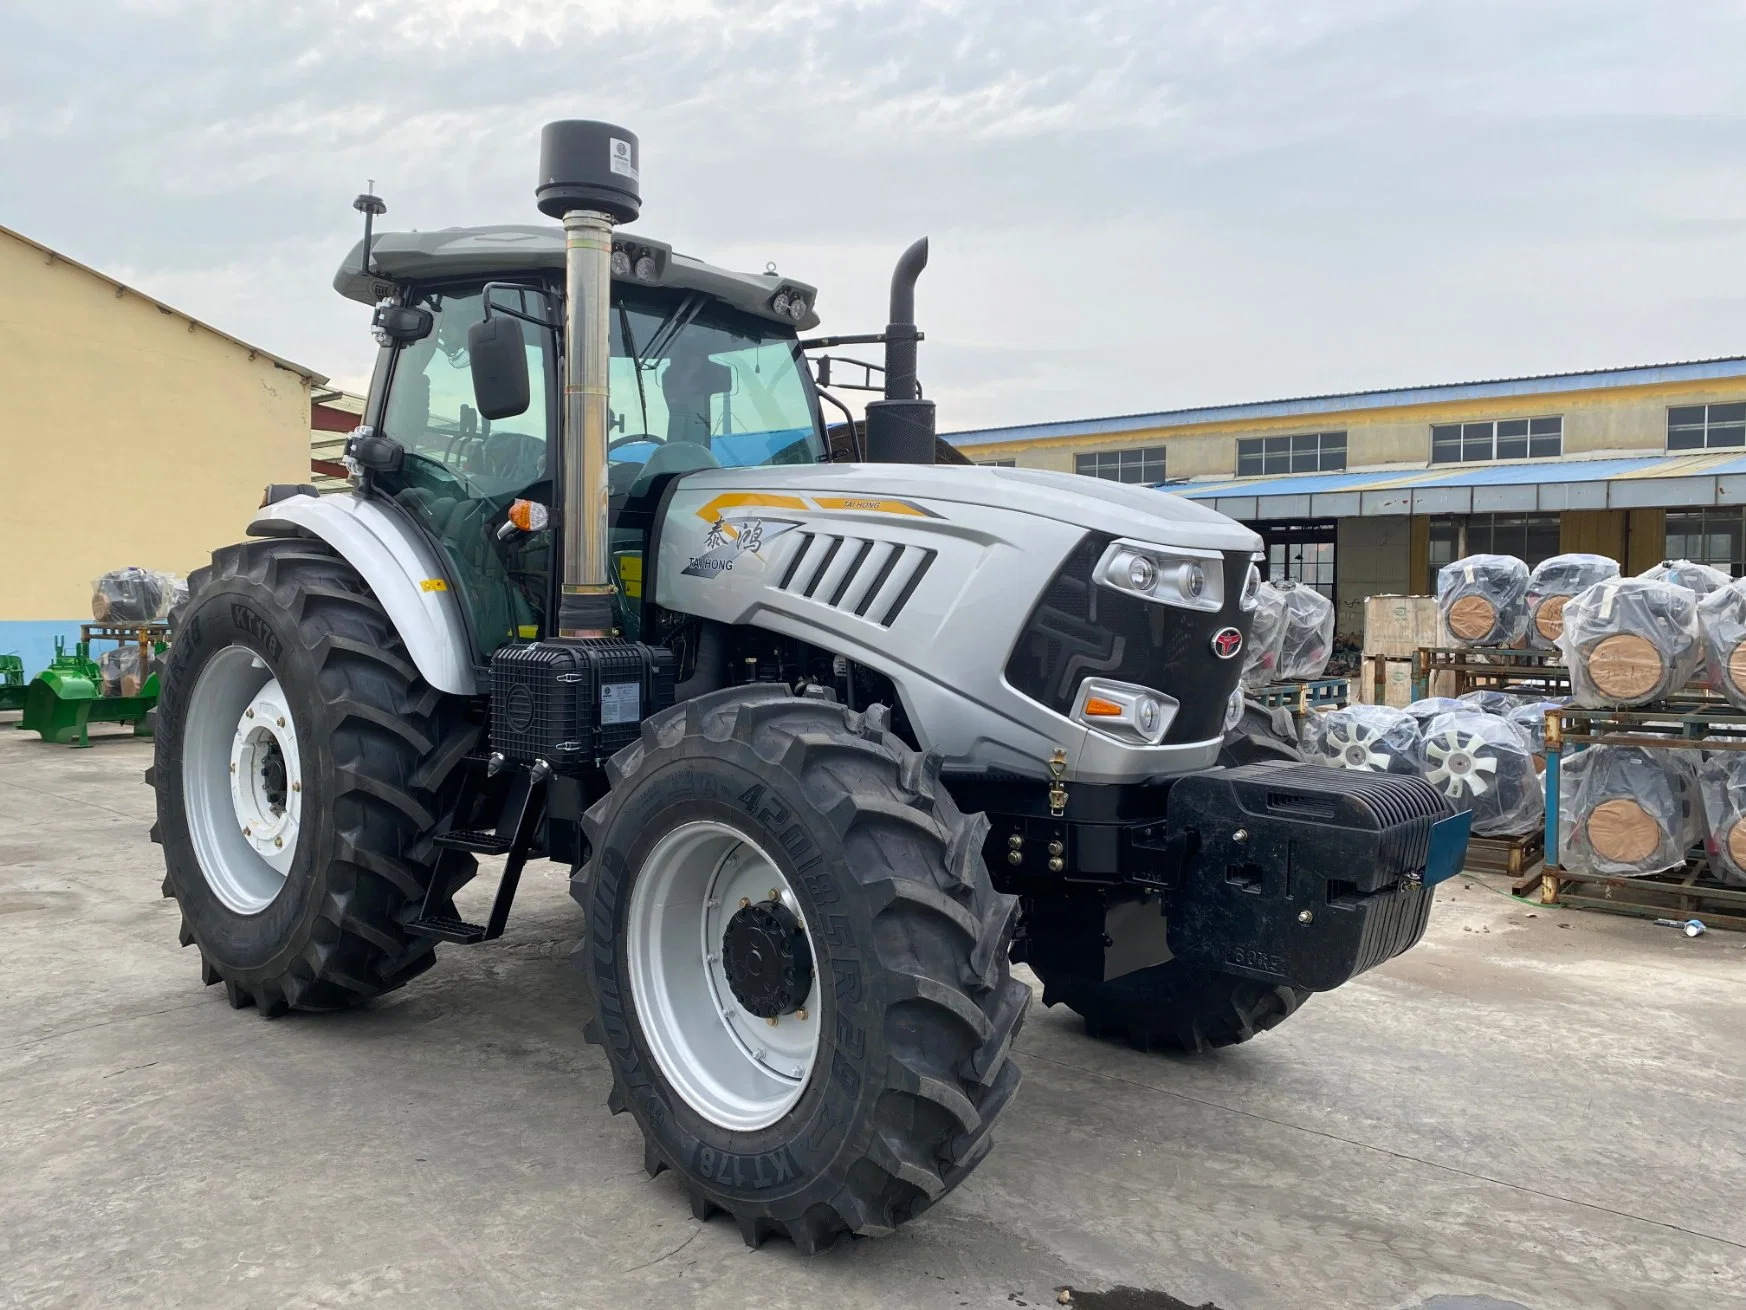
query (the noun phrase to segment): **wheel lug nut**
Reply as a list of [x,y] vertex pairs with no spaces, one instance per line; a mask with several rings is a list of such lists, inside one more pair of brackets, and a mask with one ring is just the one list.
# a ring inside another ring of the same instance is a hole
[[282,837],[275,837],[274,841],[276,848],[283,848],[283,841]]
[[807,1018],[807,1012],[804,1008],[800,1008],[795,1013],[796,1020],[805,1021]]
[[739,908],[746,908],[750,906],[750,901],[748,897],[742,897],[739,901]]
[[281,728],[286,727],[286,721],[284,717],[281,716],[276,718],[276,725]]
[[245,710],[245,717],[253,719],[255,716],[255,712],[252,707]]
[[779,890],[772,888],[769,893],[768,899],[772,901],[781,901],[781,895]]
[[301,789],[301,785],[300,782],[293,782],[291,785],[291,791],[295,793],[300,793]]
[[770,1016],[767,1021],[770,1026],[774,1027],[779,1025],[779,1016]]

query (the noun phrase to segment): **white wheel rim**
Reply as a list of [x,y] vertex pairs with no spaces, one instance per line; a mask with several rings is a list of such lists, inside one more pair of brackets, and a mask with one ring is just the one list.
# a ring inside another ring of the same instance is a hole
[[803,1094],[818,1056],[820,1032],[818,977],[796,1012],[780,1015],[774,1024],[747,1011],[735,996],[722,963],[722,933],[742,904],[771,900],[771,892],[798,919],[810,945],[814,940],[790,885],[766,853],[743,834],[717,821],[696,821],[679,826],[658,840],[636,877],[627,911],[628,962],[632,995],[644,1035],[662,1074],[691,1108],[720,1128],[748,1132],[775,1124]]
[[261,657],[243,646],[231,646],[217,653],[204,668],[189,700],[183,743],[182,780],[188,829],[201,871],[213,894],[230,909],[245,916],[261,912],[279,895],[295,857],[300,833],[303,784],[297,738],[289,705],[279,683]]

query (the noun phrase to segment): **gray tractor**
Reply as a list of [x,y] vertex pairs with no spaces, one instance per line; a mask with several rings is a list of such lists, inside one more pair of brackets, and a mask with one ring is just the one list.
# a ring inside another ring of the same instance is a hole
[[[1065,475],[937,462],[932,404],[918,395],[913,297],[925,241],[899,262],[884,333],[809,341],[816,289],[787,275],[730,273],[618,228],[639,215],[639,142],[622,127],[567,120],[544,128],[537,206],[559,225],[374,234],[381,201],[364,196],[365,236],[335,277],[341,295],[372,305],[380,351],[362,424],[349,439],[350,494],[271,486],[244,542],[217,551],[177,616],[158,715],[153,776],[167,879],[206,982],[263,1014],[345,1008],[395,989],[431,967],[436,947],[500,937],[527,859],[561,862],[583,913],[579,960],[593,1004],[582,1030],[612,1069],[611,1105],[641,1127],[648,1171],[680,1173],[699,1219],[726,1210],[752,1245],[779,1233],[811,1252],[847,1233],[882,1234],[936,1202],[976,1167],[1020,1081],[1011,1050],[1032,993],[1010,968],[1020,960],[1091,1028],[1150,1046],[1197,1050],[1244,1040],[1418,940],[1436,881],[1460,865],[1466,825],[1425,782],[1282,762],[1218,766],[1259,580],[1254,533],[1167,493]],[[882,343],[884,395],[856,422],[826,427],[812,350]],[[488,922],[464,922],[453,899],[484,855],[504,858]]]

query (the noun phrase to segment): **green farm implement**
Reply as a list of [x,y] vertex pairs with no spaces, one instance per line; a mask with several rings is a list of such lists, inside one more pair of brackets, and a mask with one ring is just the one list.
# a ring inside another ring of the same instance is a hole
[[[126,626],[82,624],[80,638],[70,654],[58,638],[55,657],[48,668],[22,686],[22,663],[15,657],[0,657],[0,709],[23,708],[23,716],[17,727],[39,733],[44,741],[89,748],[88,726],[94,723],[132,724],[135,736],[150,737],[148,714],[157,705],[158,677],[150,668],[153,656],[166,648],[169,628],[161,622]],[[90,653],[94,642],[114,642],[118,651],[138,652],[132,673],[106,679],[104,667]]]

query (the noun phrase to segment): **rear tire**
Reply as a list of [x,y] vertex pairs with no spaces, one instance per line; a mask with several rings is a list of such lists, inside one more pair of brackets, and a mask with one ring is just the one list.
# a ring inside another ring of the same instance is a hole
[[[683,1177],[697,1218],[726,1210],[750,1246],[780,1233],[811,1254],[847,1233],[882,1234],[920,1213],[961,1182],[992,1146],[991,1128],[1021,1080],[1008,1054],[1031,997],[1006,960],[1017,901],[993,891],[981,854],[987,820],[961,814],[938,781],[938,758],[914,753],[891,733],[884,707],[853,713],[827,699],[796,698],[781,686],[758,686],[715,692],[654,716],[609,766],[610,791],[584,818],[594,856],[573,889],[588,915],[582,962],[596,1011],[584,1035],[604,1047],[614,1080],[608,1107],[632,1112],[645,1137],[645,1167],[651,1176],[671,1167]],[[776,1024],[744,1018],[745,1001],[680,957],[681,946],[708,959],[713,907],[739,903],[739,886],[710,897],[748,851],[780,875],[779,900],[797,914],[812,972],[790,968],[782,977],[798,979]],[[633,925],[649,925],[639,883],[677,886],[662,861],[698,832],[731,835],[709,858],[715,871],[689,898],[663,894],[693,916],[654,941],[634,937]],[[793,1089],[745,1115],[698,1084],[745,1079],[747,1061],[778,1063]],[[703,981],[688,991],[664,990],[650,980],[655,957]],[[811,1018],[817,1035],[792,1046],[789,1026]],[[684,995],[696,996],[697,1014],[675,1015]],[[676,1047],[707,1058],[676,1064]]]
[[1200,1053],[1245,1041],[1280,1024],[1298,1010],[1311,993],[1306,990],[1220,973],[1173,960],[1105,982],[1033,965],[1044,984],[1044,1005],[1064,1004],[1084,1018],[1088,1035],[1124,1040],[1137,1049]]
[[453,804],[463,760],[477,736],[462,698],[441,694],[421,680],[390,620],[355,570],[321,541],[283,538],[242,543],[214,553],[212,567],[195,572],[191,600],[178,609],[157,714],[153,769],[158,819],[151,836],[164,846],[167,873],[162,889],[181,906],[181,944],[199,947],[203,982],[224,985],[232,1006],[256,1005],[263,1015],[342,1008],[394,989],[432,965],[434,943],[405,933],[439,864],[462,884],[475,868],[471,855],[435,848],[429,838]]

